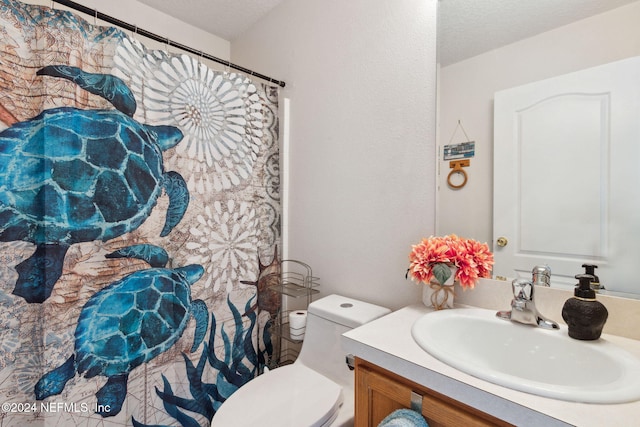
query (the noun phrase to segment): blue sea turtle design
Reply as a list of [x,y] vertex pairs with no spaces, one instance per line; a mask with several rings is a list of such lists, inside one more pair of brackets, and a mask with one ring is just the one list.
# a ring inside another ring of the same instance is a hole
[[174,126],[153,126],[140,123],[132,117],[136,109],[136,102],[132,93],[122,80],[112,75],[87,73],[76,67],[57,65],[43,67],[36,74],[70,80],[89,92],[99,95],[113,104],[115,109],[89,110],[67,107],[48,109],[29,120],[17,123],[0,133],[0,241],[27,241],[37,245],[33,255],[16,266],[18,276],[13,293],[34,304],[47,300],[61,274],[65,254],[72,244],[97,240],[106,241],[136,229],[147,219],[164,189],[169,198],[169,206],[161,236],[166,236],[180,222],[189,204],[189,194],[184,180],[178,172],[164,172],[162,152],[176,146],[183,138],[182,132]]
[[[132,273],[102,289],[91,297],[84,306],[80,314],[75,332],[75,352],[62,365],[43,375],[34,387],[37,401],[62,393],[67,382],[78,374],[91,378],[100,375],[108,378],[106,383],[96,394],[98,407],[103,409],[100,413],[103,417],[114,416],[120,412],[126,393],[128,376],[133,369],[149,361],[171,348],[182,335],[191,317],[196,320],[194,341],[191,351],[195,351],[204,338],[208,327],[208,310],[203,300],[191,300],[191,287],[205,272],[201,265],[193,265],[172,269],[157,266]],[[162,249],[148,245],[137,245],[132,251],[122,250],[109,255],[113,257],[131,256],[144,258],[153,265],[158,253],[165,259]],[[158,248],[152,258],[148,258],[147,247]]]

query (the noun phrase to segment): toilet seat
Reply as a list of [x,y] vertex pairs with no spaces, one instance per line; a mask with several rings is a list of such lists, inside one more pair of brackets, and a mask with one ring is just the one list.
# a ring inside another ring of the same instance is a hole
[[232,394],[220,407],[212,419],[212,427],[325,427],[330,425],[337,416],[343,401],[342,390],[339,385],[300,363],[285,366],[275,369],[252,380]]

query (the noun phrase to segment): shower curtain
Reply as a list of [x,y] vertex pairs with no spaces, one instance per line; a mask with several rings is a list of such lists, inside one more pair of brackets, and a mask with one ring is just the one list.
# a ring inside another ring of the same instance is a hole
[[216,410],[232,393],[256,375],[262,365],[276,357],[268,326],[278,313],[280,300],[268,286],[279,277],[280,218],[277,89],[251,80],[247,76],[213,70],[191,56],[146,48],[138,39],[115,28],[97,26],[72,13],[10,0],[0,1],[0,289],[0,426],[56,425],[180,425],[185,426],[208,425]]

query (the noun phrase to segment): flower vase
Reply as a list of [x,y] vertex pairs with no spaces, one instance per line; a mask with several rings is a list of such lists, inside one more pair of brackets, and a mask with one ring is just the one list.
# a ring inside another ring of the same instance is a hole
[[442,284],[438,282],[435,278],[428,284],[424,284],[422,296],[423,303],[428,307],[432,307],[437,310],[448,308],[453,308],[454,304],[454,287],[455,275],[457,268],[450,265],[451,272],[451,276]]

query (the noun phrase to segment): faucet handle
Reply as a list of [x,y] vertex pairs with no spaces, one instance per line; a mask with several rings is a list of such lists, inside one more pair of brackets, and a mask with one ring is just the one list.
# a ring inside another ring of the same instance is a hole
[[526,301],[533,301],[534,287],[531,281],[523,278],[519,278],[512,281],[512,289],[515,300]]
[[536,265],[532,270],[532,274],[539,274],[549,276],[551,275],[551,268],[547,265]]
[[541,266],[543,265],[537,265],[532,270],[532,282],[537,285],[548,287],[550,286],[551,269],[548,265]]

